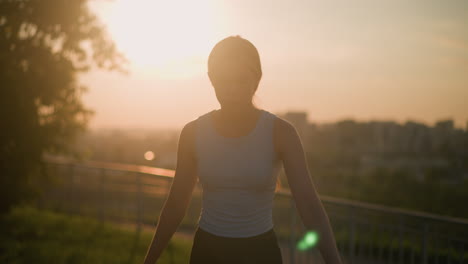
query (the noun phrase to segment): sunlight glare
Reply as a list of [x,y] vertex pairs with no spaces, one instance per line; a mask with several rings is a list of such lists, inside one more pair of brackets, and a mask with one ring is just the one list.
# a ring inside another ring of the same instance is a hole
[[150,71],[162,77],[179,77],[183,78],[205,73],[205,62],[210,50],[211,40],[214,33],[213,12],[210,0],[188,1],[175,0],[171,1],[151,1],[119,0],[111,7],[108,26],[119,50],[123,52],[129,60],[133,67],[146,71]]

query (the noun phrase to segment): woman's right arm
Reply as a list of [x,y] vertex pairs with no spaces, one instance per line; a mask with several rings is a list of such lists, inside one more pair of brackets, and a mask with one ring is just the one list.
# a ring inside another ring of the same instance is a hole
[[341,264],[342,262],[336,246],[335,238],[327,215],[320,200],[310,175],[302,143],[297,131],[292,124],[279,118],[279,141],[278,139],[280,153],[291,192],[294,198],[298,212],[305,227],[309,231],[314,231],[318,233],[319,239],[317,246],[322,256],[327,264]]
[[177,164],[174,178],[168,196],[161,212],[154,236],[148,249],[144,264],[154,264],[158,259],[167,245],[184,217],[191,199],[192,193],[197,181],[196,166],[197,164],[195,156],[195,120],[185,125],[181,132],[179,139],[177,155]]

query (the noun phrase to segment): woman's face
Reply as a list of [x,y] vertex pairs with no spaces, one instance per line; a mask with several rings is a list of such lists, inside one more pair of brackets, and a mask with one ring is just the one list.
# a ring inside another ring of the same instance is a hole
[[253,96],[258,85],[258,79],[253,71],[245,67],[241,68],[234,68],[232,67],[221,70],[217,70],[214,74],[213,72],[208,72],[209,77],[213,86],[215,89],[216,96],[221,105],[232,104],[232,105],[247,104],[251,104]]

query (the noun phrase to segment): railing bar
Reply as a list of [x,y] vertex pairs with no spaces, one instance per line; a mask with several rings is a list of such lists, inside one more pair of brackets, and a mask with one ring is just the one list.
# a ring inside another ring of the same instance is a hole
[[[329,197],[330,196],[319,195],[320,199],[324,202],[341,206],[356,207],[360,209],[364,209],[368,210],[394,214],[399,214],[408,216],[412,216],[416,218],[424,218],[441,222],[445,222],[456,223],[464,225],[468,225],[468,220],[454,217],[441,216],[423,212],[413,211],[405,209],[397,208],[393,208],[380,205],[376,205],[363,202],[353,201],[341,198]],[[110,165],[106,166],[89,165],[77,163],[72,163],[75,166],[91,168],[104,168],[108,170],[117,171],[121,172],[124,171],[141,173],[150,175],[154,175],[159,177],[163,177],[172,178],[172,176],[163,175],[159,175],[148,172],[144,172],[133,169],[114,168]],[[280,196],[285,195],[291,197],[291,193],[286,190],[279,190],[275,193]],[[52,161],[46,161],[49,163],[60,164],[65,164],[62,162]],[[173,170],[164,169],[164,170],[173,172]],[[64,163],[69,165],[70,163]]]

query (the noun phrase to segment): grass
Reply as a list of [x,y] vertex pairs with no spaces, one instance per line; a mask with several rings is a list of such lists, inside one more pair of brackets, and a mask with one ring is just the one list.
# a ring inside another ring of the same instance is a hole
[[[122,228],[118,225],[107,223],[102,224],[91,218],[72,216],[37,209],[30,207],[18,207],[0,218],[0,263],[18,264],[23,263],[34,263],[38,264],[47,263],[69,263],[73,264],[88,263],[102,264],[107,263],[142,263],[153,234],[149,231],[142,231],[138,237],[134,229]],[[191,241],[180,238],[174,237],[158,263],[188,263],[191,245]]]

